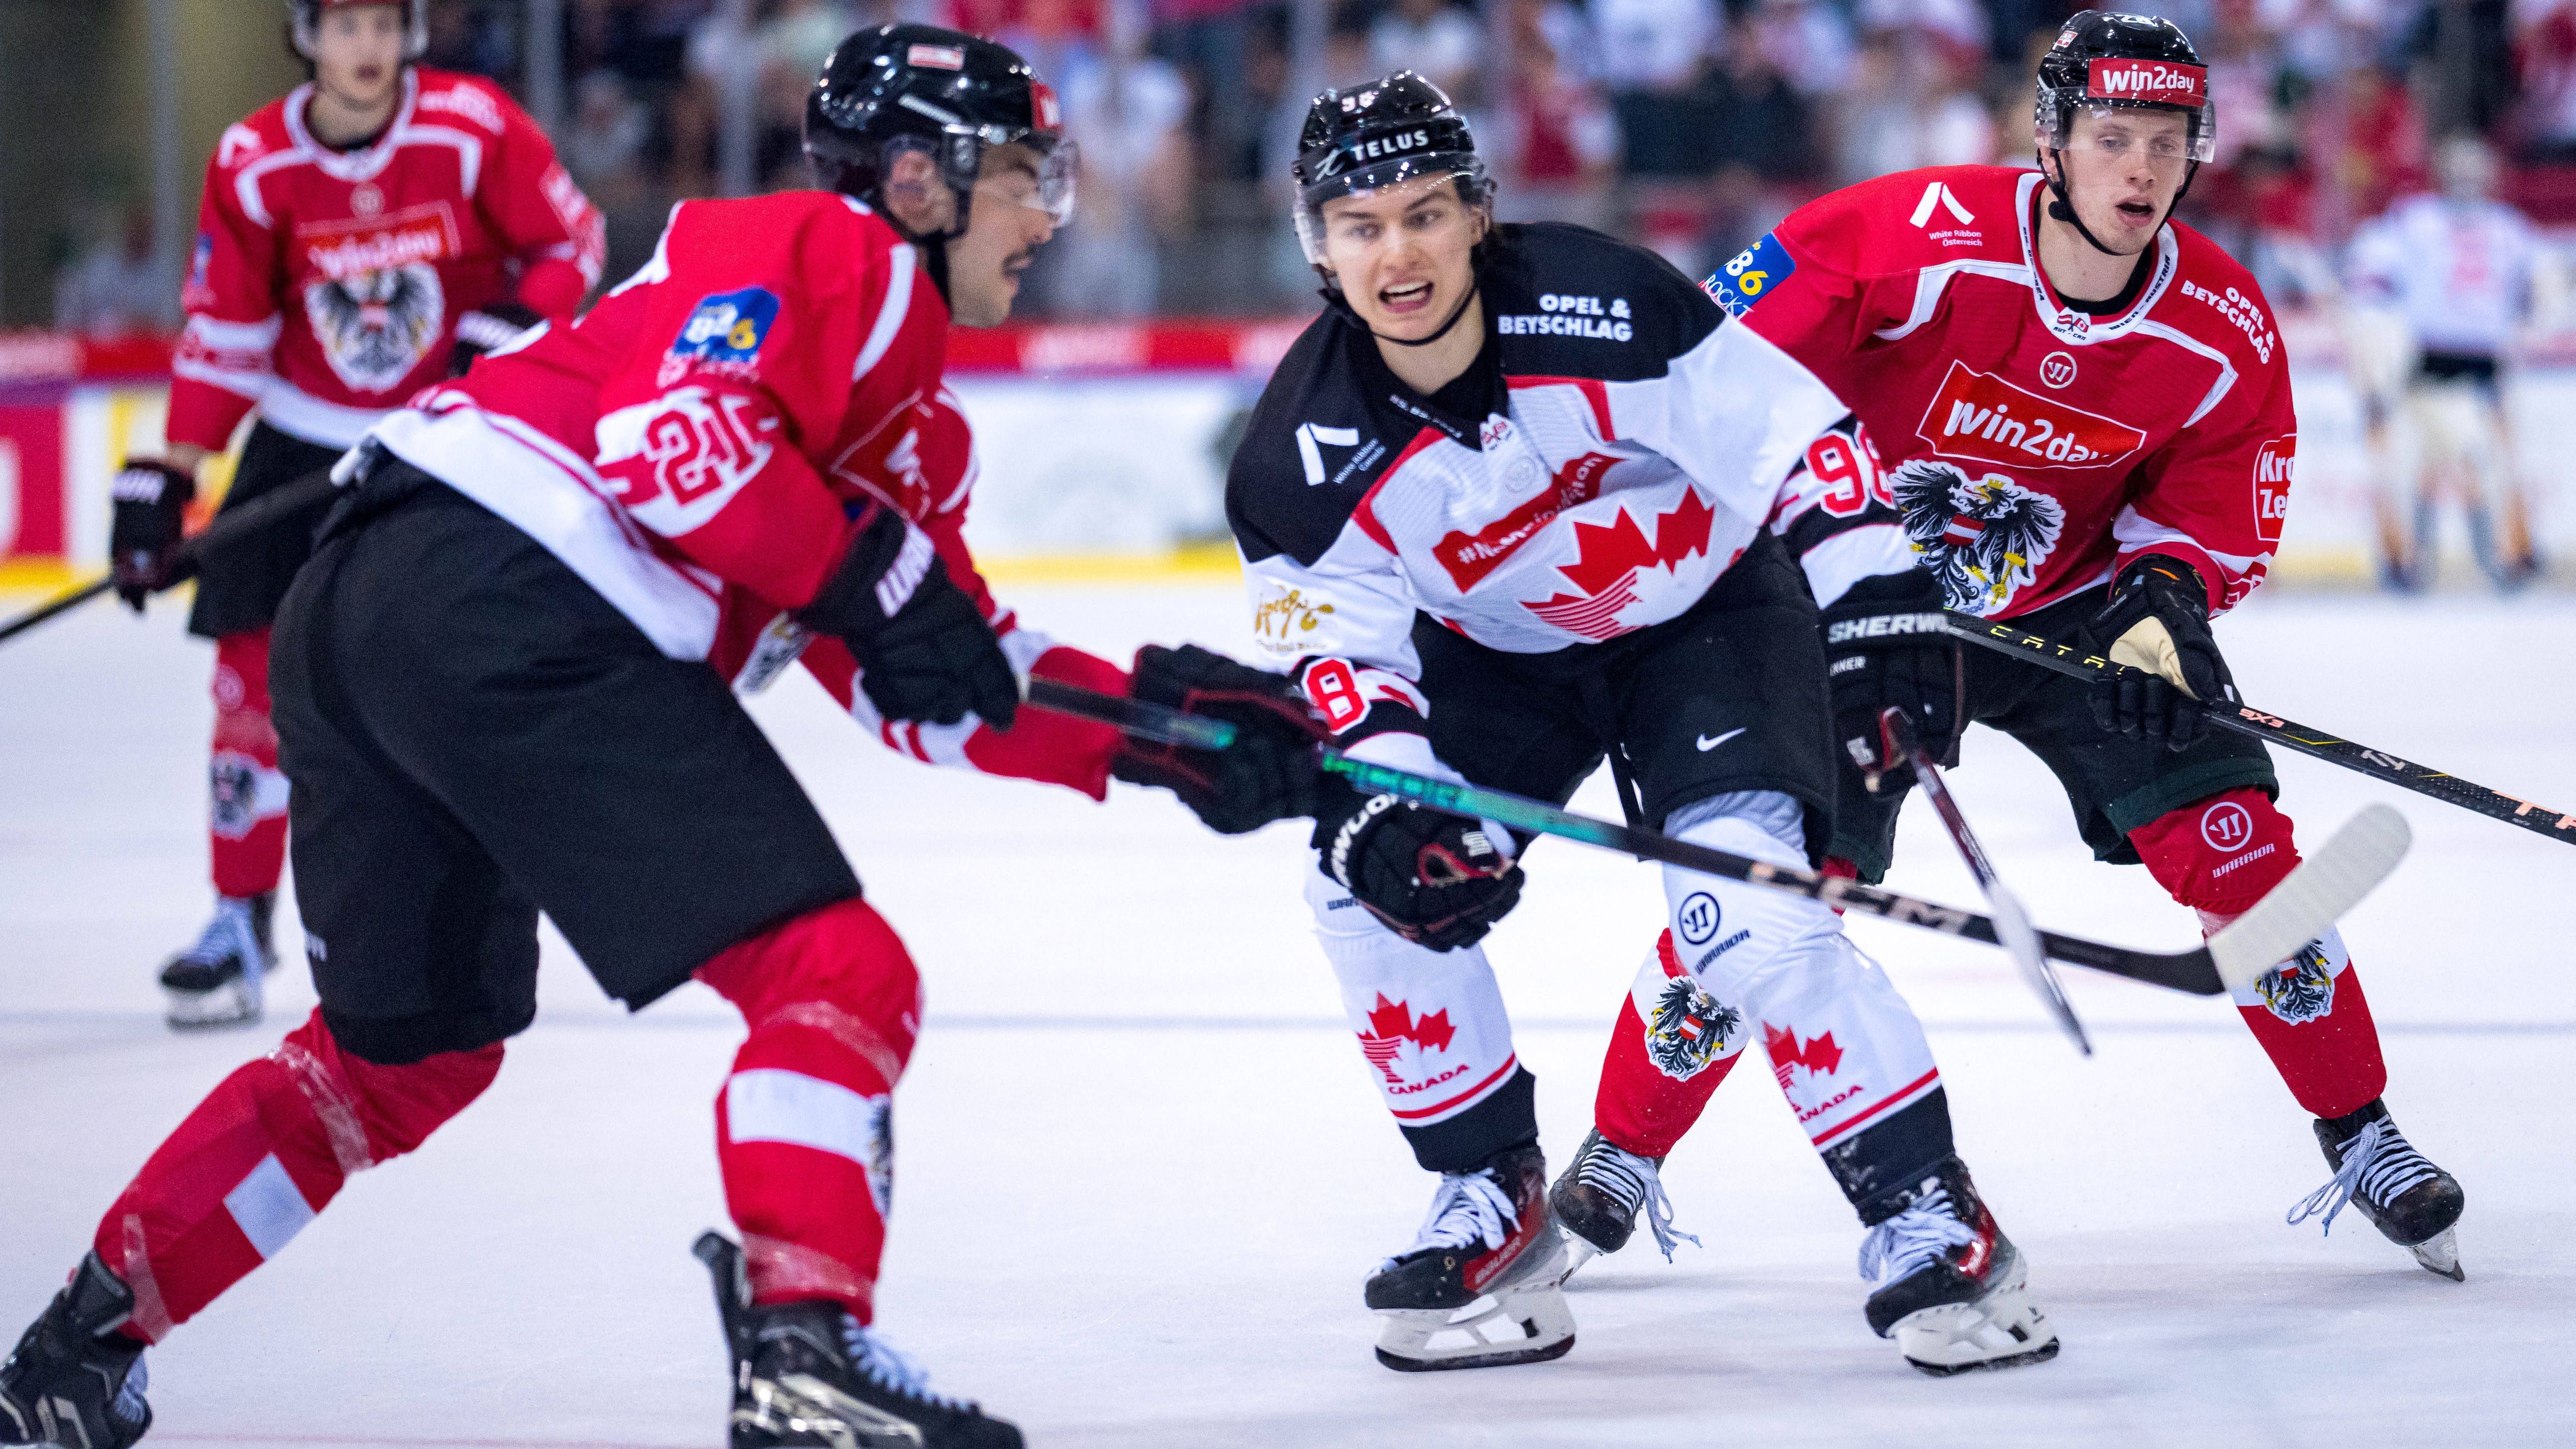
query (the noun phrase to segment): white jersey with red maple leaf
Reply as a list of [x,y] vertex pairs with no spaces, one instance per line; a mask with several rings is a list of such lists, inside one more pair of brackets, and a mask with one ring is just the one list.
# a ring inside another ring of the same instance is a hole
[[2271,314],[2254,279],[2210,240],[2176,222],[2161,230],[2128,297],[2096,316],[2061,297],[2035,259],[2034,224],[2048,193],[2037,171],[1972,165],[1896,173],[1844,189],[1802,207],[1707,280],[1708,291],[1747,328],[1796,358],[1853,406],[1888,468],[1880,504],[1901,517],[1911,544],[1942,582],[1951,608],[2010,618],[2106,582],[2137,556],[2161,552],[2191,564],[2208,586],[2212,612],[2231,606],[2260,584],[2282,534],[2297,438],[2288,367]]
[[192,270],[182,298],[189,317],[175,361],[168,430],[170,441],[221,450],[241,418],[255,407],[268,423],[299,439],[333,448],[351,446],[379,418],[446,374],[458,318],[507,299],[550,319],[567,319],[599,278],[605,254],[605,221],[560,165],[546,136],[495,84],[477,77],[414,67],[386,130],[364,146],[338,151],[319,142],[306,127],[309,84],[225,130],[207,170]]

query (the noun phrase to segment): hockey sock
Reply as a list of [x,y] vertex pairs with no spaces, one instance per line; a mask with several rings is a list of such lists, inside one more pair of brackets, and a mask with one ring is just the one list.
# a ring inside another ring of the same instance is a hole
[[211,691],[216,711],[210,762],[210,851],[214,889],[226,897],[247,898],[276,890],[281,876],[287,831],[288,782],[278,767],[278,739],[271,721],[268,682],[269,628],[263,627],[220,637]]
[[696,976],[740,1008],[751,1028],[716,1103],[717,1151],[729,1208],[740,1229],[755,1303],[831,1299],[868,1324],[893,1190],[891,1092],[914,1046],[922,1001],[916,968],[893,929],[863,900],[853,898],[788,921],[715,956]]
[[155,1343],[282,1247],[336,1195],[350,1174],[412,1150],[490,1085],[503,1057],[501,1044],[429,1057],[407,1065],[372,1064],[342,1050],[317,1011],[270,1055],[233,1071],[171,1134],[109,1209],[94,1238],[94,1249],[135,1294],[132,1335]]
[[1733,1068],[1752,1034],[1742,1029],[1741,1016],[1716,1002],[1679,963],[1670,930],[1662,932],[1621,1005],[1605,1058],[1596,1098],[1595,1125],[1610,1143],[1636,1155],[1659,1159],[1665,1157],[1701,1116],[1717,1088]]
[[[2339,1118],[2379,1096],[2386,1085],[2385,1065],[2371,1012],[2338,930],[2331,930],[2234,997],[2240,1013],[2299,1103],[2317,1118]],[[2299,863],[2290,823],[2262,790],[2236,789],[2174,811],[2130,833],[2143,861],[2175,900],[2198,911],[2204,934],[2213,933],[2249,909]]]
[[1518,1063],[1506,1008],[1481,945],[1437,952],[1399,937],[1358,905],[1346,888],[1311,869],[1306,888],[1319,943],[1336,976],[1361,1055],[1422,1168],[1437,1172],[1472,1172],[1502,1151],[1537,1141],[1533,1075]]

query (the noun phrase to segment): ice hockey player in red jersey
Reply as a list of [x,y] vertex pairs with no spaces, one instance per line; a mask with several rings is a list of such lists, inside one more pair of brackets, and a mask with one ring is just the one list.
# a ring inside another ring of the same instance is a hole
[[[1270,378],[1229,471],[1227,511],[1251,584],[1257,642],[1296,679],[1350,756],[1559,801],[1608,761],[1631,819],[1708,846],[1804,870],[1824,856],[1834,783],[1816,606],[1912,560],[1890,537],[1797,505],[1838,486],[1857,444],[1847,409],[1809,370],[1737,322],[1653,253],[1575,226],[1493,223],[1490,184],[1466,121],[1428,81],[1405,73],[1316,97],[1299,141],[1297,226],[1329,302]],[[1522,843],[1504,828],[1334,786],[1317,816],[1305,894],[1369,1075],[1435,1191],[1417,1234],[1368,1276],[1362,1301],[1381,1316],[1380,1361],[1403,1371],[1523,1364],[1567,1352],[1575,1329],[1561,1292],[1565,1250],[1548,1210],[1535,1095],[1481,938],[1519,897]],[[1851,1090],[1806,1112],[1825,1165],[1861,1220],[1866,1322],[1933,1373],[2034,1362],[2055,1353],[2057,1336],[2025,1291],[2025,1266],[1957,1156],[1943,1081],[1914,1014],[1820,904],[1666,867],[1667,918],[1686,945],[1669,997],[1680,1062],[1730,1055],[1764,1021],[1838,1060]]]
[[[2083,838],[2102,861],[2141,863],[2212,932],[2263,897],[2300,859],[2262,746],[2205,728],[2181,700],[2237,697],[2208,622],[2259,586],[2280,537],[2297,438],[2288,367],[2266,303],[2249,273],[2169,213],[2215,142],[2205,71],[2182,31],[2165,19],[2086,12],[2070,22],[2040,64],[2036,118],[2040,170],[1955,166],[1886,176],[1811,202],[1708,279],[1708,290],[1747,327],[1806,364],[1857,409],[1886,469],[1859,453],[1847,486],[1812,505],[1904,536],[1921,562],[1914,574],[1864,582],[1824,612],[1838,751],[1836,866],[1874,883],[1887,869],[1910,772],[1899,766],[1871,789],[1881,708],[1902,705],[1935,755],[1950,757],[1968,720],[2005,731],[2037,754],[2061,780]],[[2329,931],[2236,999],[2241,1014],[2313,1124],[2333,1176],[2290,1220],[2352,1206],[2432,1270],[2459,1277],[2452,1228],[2464,1205],[2460,1186],[2407,1143],[2381,1100],[2386,1075],[2368,1004],[2338,931]],[[1669,938],[1639,976],[1610,1044],[1596,1111],[1597,1141],[1553,1189],[1560,1217],[1602,1252],[1624,1244],[1660,1161],[1697,1118],[1725,1072],[1675,1072],[1658,1060],[1655,1003],[1668,978]],[[2016,624],[2147,671],[2145,683],[2086,685],[1940,638],[1943,607]],[[1830,1078],[1832,1069],[1773,1046],[1775,1073]]]
[[[541,319],[566,319],[600,278],[604,222],[562,167],[536,124],[490,81],[412,65],[425,44],[425,0],[288,0],[290,38],[313,80],[225,131],[207,172],[162,456],[129,458],[116,480],[111,554],[121,593],[139,610],[150,590],[167,583],[200,464],[223,449],[245,415],[257,414],[223,505],[230,509],[326,467],[382,417],[465,355],[492,346]],[[286,781],[279,771],[267,680],[271,619],[308,546],[318,510],[205,560],[188,628],[216,642],[209,840],[217,910],[197,941],[165,964],[161,977],[174,1027],[244,1024],[259,1017],[273,899],[286,849]]]
[[[553,920],[606,991],[638,1009],[694,977],[737,1005],[751,1028],[715,1105],[717,1155],[740,1246],[708,1234],[734,1368],[733,1446],[906,1443],[925,1449],[1007,1449],[1018,1431],[928,1387],[871,1324],[892,1181],[891,1097],[920,1027],[921,985],[903,943],[868,901],[818,813],[728,687],[797,650],[918,752],[1100,791],[1105,775],[1170,787],[1221,830],[1314,810],[1315,761],[1305,708],[1275,676],[1192,649],[1141,652],[1133,693],[1232,720],[1244,736],[1220,754],[1128,749],[1111,730],[1019,711],[1015,662],[957,536],[966,436],[939,393],[947,325],[1001,322],[1031,256],[1070,210],[1073,160],[1053,94],[1006,47],[930,26],[863,31],[836,49],[809,100],[807,147],[826,190],[679,205],[650,262],[575,323],[534,328],[377,427],[342,465],[343,492],[282,606],[274,649],[278,726],[290,775],[298,903],[321,1007],[271,1054],[234,1072],[161,1146],[100,1222],[88,1256],[0,1370],[0,1442],[122,1447],[147,1429],[142,1353],[285,1245],[360,1170],[410,1151],[485,1090],[534,1012],[538,912]],[[1119,690],[1126,673],[1069,650],[1023,650],[1017,662]]]

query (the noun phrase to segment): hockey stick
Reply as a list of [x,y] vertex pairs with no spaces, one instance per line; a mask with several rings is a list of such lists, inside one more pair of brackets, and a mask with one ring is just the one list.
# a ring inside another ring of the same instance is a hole
[[[1902,707],[1890,706],[1880,714],[1885,760],[1908,762],[1984,895],[2008,954],[2044,1005],[2085,1057],[2094,1054],[2089,1039],[2047,960],[2034,925],[2016,896],[2005,886],[1968,825],[1935,760],[1919,742]],[[1881,775],[1875,772],[1867,777],[1868,788],[1875,794]]]
[[[2576,814],[2554,810],[2249,707],[2200,702],[2201,717],[2213,725],[2338,765],[2356,772],[2570,844],[2576,844]],[[1944,614],[1949,636],[2086,681],[2134,672],[2094,654],[2015,627],[1953,612]]]
[[[182,564],[165,589],[192,578],[202,557],[267,529],[281,518],[327,498],[334,488],[326,468],[302,476],[231,511],[219,513],[205,529],[182,542],[176,553]],[[1,643],[111,590],[115,584],[112,576],[96,579],[0,626]]]
[[[2329,927],[2392,871],[2410,843],[2404,819],[2388,806],[2367,806],[2253,908],[2201,946],[2179,953],[2146,952],[2049,932],[2037,933],[2046,954],[2058,960],[2197,995],[2210,995],[2255,981]],[[1554,835],[1649,860],[1807,897],[1835,907],[1994,945],[2004,941],[1990,918],[1835,877],[1772,865],[1635,827],[1575,814],[1537,800],[1366,762],[1322,745],[1322,767],[1371,793],[1392,793],[1444,812],[1492,819],[1518,830]],[[1233,741],[1233,725],[1141,701],[1104,695],[1060,681],[1032,677],[1026,698],[1033,707],[1105,723],[1138,737],[1199,749],[1223,749]]]

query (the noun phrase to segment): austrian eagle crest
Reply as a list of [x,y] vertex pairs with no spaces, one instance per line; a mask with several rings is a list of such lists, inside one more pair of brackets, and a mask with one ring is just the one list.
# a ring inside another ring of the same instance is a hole
[[1720,1055],[1743,1021],[1737,1009],[1720,1004],[1691,978],[1681,977],[1670,980],[1655,1008],[1644,1037],[1649,1057],[1661,1072],[1678,1080],[1686,1080],[1708,1067]]
[[2335,986],[2333,974],[2320,944],[2311,941],[2279,968],[2258,978],[2254,987],[2268,1009],[2279,1019],[2296,1026],[2330,1014]]
[[1910,544],[1940,581],[1949,608],[1983,616],[2000,608],[2033,579],[2058,542],[2065,514],[2060,502],[1994,473],[1973,481],[1957,464],[1921,457],[1900,465],[1889,480]]
[[343,279],[319,279],[307,286],[305,298],[307,318],[333,372],[353,391],[376,393],[391,390],[408,377],[443,332],[444,294],[434,266],[411,264],[356,273]]

